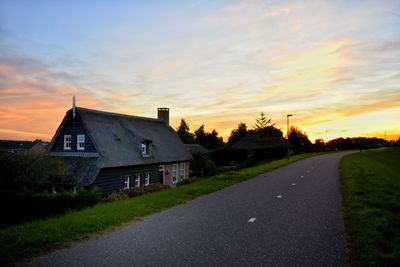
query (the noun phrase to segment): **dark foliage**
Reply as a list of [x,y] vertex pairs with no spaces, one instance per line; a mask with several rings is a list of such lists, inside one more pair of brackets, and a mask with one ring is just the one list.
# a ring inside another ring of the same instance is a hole
[[65,175],[66,169],[62,159],[54,157],[25,153],[27,154],[0,154],[0,188],[4,191],[17,190],[23,188],[32,191],[43,191],[43,189],[49,189],[52,183],[60,182]]
[[190,168],[193,174],[194,175],[199,176],[203,176],[206,174],[205,173],[207,162],[209,159],[209,158],[208,154],[201,151],[194,151],[191,153],[192,157],[190,161]]
[[254,150],[254,155],[255,159],[259,160],[268,159],[275,159],[284,158],[287,154],[287,148],[283,146],[277,146],[273,147],[261,147]]
[[393,146],[398,147],[400,147],[400,137],[397,141],[393,142]]
[[230,134],[230,136],[228,140],[228,144],[229,146],[233,145],[237,142],[243,138],[247,136],[247,127],[245,123],[241,122],[240,124],[239,122],[237,129],[232,130]]
[[246,159],[248,155],[248,151],[246,149],[236,148],[227,147],[225,148],[217,149],[211,152],[210,153],[210,158],[214,161],[217,166],[229,165],[236,164],[242,162]]
[[49,192],[33,194],[29,193],[1,192],[0,197],[0,205],[2,212],[2,217],[0,226],[3,227],[13,224],[21,223],[37,219],[42,219],[56,215],[63,214],[71,210],[75,210],[80,209],[94,205],[102,201],[102,192],[97,186],[90,189],[78,188],[76,192],[68,191],[62,191],[58,193],[49,193]]
[[354,138],[339,138],[331,140],[326,144],[327,148],[330,151],[343,150],[351,150],[358,149],[356,150],[370,149],[382,147],[390,145],[389,144],[389,142],[383,139],[374,137],[373,138],[363,137],[356,137]]
[[202,125],[197,129],[195,130],[194,135],[194,139],[196,144],[199,144],[203,146],[203,147],[207,147],[207,133],[205,131],[205,127],[206,126]]
[[298,128],[293,126],[290,128],[289,137],[289,143],[294,147],[294,151],[297,153],[303,153],[312,152],[312,144],[307,135]]
[[177,133],[181,139],[183,143],[187,144],[191,144],[194,143],[194,136],[191,132],[190,134],[190,129],[188,123],[182,118],[179,126],[176,130]]
[[325,143],[323,139],[316,139],[314,144],[312,146],[312,151],[315,152],[326,152],[327,150],[326,144]]
[[151,184],[151,185],[139,187],[133,187],[128,189],[124,189],[117,192],[115,192],[111,194],[107,197],[107,201],[110,202],[118,201],[120,200],[132,198],[149,193],[156,192],[168,189],[170,188],[169,186],[160,184]]

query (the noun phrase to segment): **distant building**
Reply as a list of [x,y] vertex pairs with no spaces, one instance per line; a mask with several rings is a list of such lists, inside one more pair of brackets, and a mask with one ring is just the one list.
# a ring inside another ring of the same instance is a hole
[[76,186],[97,186],[101,188],[104,195],[123,189],[144,186],[157,183],[173,186],[180,181],[189,178],[189,163],[190,155],[185,146],[172,128],[168,125],[169,117],[169,109],[165,108],[158,109],[158,119],[119,114],[76,107],[72,107],[66,114],[51,142],[48,151],[51,156],[63,157],[67,167],[67,175],[64,180],[64,184]]
[[48,142],[44,142],[39,140],[31,141],[8,140],[0,140],[0,153],[7,154],[28,153],[40,154],[44,154],[46,151],[46,147],[48,144]]
[[[281,137],[271,138],[248,137],[247,137],[244,137],[234,144],[232,147],[237,148],[241,148],[246,149],[249,151],[253,151],[256,149],[262,148],[279,147],[287,147],[288,143],[287,139]],[[289,142],[289,149],[292,154],[293,152],[293,147]]]

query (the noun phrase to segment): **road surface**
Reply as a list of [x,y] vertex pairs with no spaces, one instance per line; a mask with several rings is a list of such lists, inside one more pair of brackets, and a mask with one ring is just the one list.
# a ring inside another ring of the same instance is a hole
[[341,215],[341,202],[339,178],[339,161],[347,152],[341,152],[306,159],[235,185],[191,201],[187,203],[150,216],[141,221],[132,223],[118,230],[78,244],[70,248],[60,250],[36,259],[29,264],[33,266],[344,266],[346,262],[345,251],[344,228]]

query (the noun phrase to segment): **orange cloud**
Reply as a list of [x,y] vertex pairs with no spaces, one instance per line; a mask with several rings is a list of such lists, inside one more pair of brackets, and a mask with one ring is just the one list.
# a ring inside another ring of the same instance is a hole
[[38,138],[46,140],[50,140],[66,112],[71,106],[71,100],[73,95],[77,95],[78,104],[86,107],[99,108],[105,107],[101,101],[96,100],[92,94],[87,90],[77,87],[59,84],[61,83],[52,79],[52,75],[57,75],[48,69],[29,59],[26,59],[28,67],[22,67],[18,64],[23,64],[24,57],[18,57],[16,62],[16,57],[1,59],[6,63],[0,64],[0,78],[2,82],[0,86],[0,139],[17,139],[32,140]]

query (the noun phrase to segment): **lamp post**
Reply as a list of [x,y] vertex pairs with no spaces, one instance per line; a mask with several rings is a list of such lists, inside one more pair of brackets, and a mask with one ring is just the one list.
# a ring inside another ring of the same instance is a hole
[[290,157],[289,144],[289,117],[293,116],[293,114],[287,114],[287,157],[288,161]]

